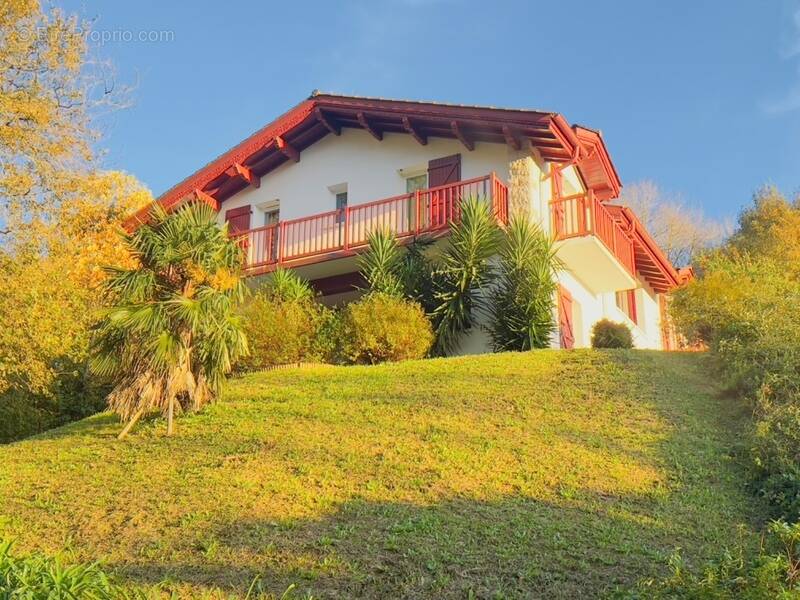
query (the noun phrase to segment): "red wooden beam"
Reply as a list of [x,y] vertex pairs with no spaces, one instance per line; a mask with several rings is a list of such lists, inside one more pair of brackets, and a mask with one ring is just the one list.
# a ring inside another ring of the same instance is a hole
[[274,142],[276,147],[286,156],[296,162],[300,162],[300,152],[296,148],[291,145],[281,136],[276,136]]
[[507,125],[502,126],[502,131],[507,144],[517,151],[521,149],[521,144],[519,140]]
[[251,169],[239,163],[234,163],[234,165],[225,172],[231,177],[240,177],[246,181],[250,185],[256,188],[260,188],[260,177],[252,172]]
[[464,133],[461,129],[457,121],[454,120],[450,122],[450,127],[454,135],[469,151],[473,151],[475,146],[473,141],[468,139]]
[[422,145],[427,145],[427,136],[423,135],[418,129],[414,127],[409,118],[403,115],[402,119],[403,127],[416,141]]
[[315,108],[314,113],[318,121],[327,129],[332,133],[338,137],[341,133],[341,128],[330,117],[326,116],[320,108]]
[[366,130],[376,139],[380,141],[383,138],[383,134],[372,126],[367,119],[363,112],[358,112],[356,116],[359,123],[362,127]]
[[215,198],[199,189],[195,189],[194,194],[198,200],[207,204],[212,207],[215,211],[219,211],[220,207],[219,201]]

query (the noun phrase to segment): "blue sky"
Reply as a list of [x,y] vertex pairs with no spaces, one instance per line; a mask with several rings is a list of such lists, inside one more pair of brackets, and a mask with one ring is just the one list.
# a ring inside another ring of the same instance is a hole
[[56,4],[92,20],[97,33],[169,31],[170,41],[96,43],[95,53],[114,62],[120,84],[133,84],[132,106],[105,119],[106,166],[133,172],[157,195],[316,90],[342,93],[556,110],[573,122],[601,129],[624,183],[651,178],[664,189],[718,217],[735,215],[757,187],[771,182],[790,195],[800,190],[800,1],[553,1],[463,2],[455,0],[406,0],[350,2],[261,2],[56,0]]

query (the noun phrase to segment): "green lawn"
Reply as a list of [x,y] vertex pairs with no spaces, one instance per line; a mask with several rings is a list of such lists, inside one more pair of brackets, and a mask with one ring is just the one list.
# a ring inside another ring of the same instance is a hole
[[755,542],[759,515],[745,490],[736,431],[740,417],[733,401],[721,395],[704,355],[645,352],[540,351],[531,353],[431,360],[375,367],[324,367],[255,374],[231,382],[224,401],[196,415],[178,420],[178,435],[167,439],[162,420],[143,424],[123,443],[114,438],[120,427],[113,416],[100,415],[32,439],[0,448],[0,536],[15,538],[17,551],[36,549],[52,552],[68,547],[82,560],[104,559],[109,569],[132,582],[147,585],[165,581],[185,598],[200,595],[243,597],[253,580],[278,597],[293,583],[298,597],[310,592],[316,597],[589,597],[606,595],[663,572],[666,558],[677,548],[696,566],[742,536]]

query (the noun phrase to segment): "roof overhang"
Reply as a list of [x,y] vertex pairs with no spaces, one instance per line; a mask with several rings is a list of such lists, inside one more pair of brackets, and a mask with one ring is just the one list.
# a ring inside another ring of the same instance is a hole
[[[535,148],[544,161],[558,163],[574,162],[587,185],[594,188],[601,199],[615,197],[619,191],[619,181],[599,133],[580,127],[572,128],[562,115],[552,112],[333,95],[316,93],[205,166],[160,196],[157,201],[169,212],[189,198],[200,198],[204,201],[220,203],[250,185],[257,185],[260,178],[288,161],[299,161],[302,151],[329,134],[340,135],[342,128],[364,129],[379,140],[387,133],[409,134],[421,144],[426,144],[429,137],[458,139],[467,151],[473,150],[477,142],[504,143],[515,149]],[[125,223],[131,229],[148,218],[149,207],[145,207]]]
[[599,199],[604,201],[618,197],[622,186],[621,180],[614,166],[600,132],[576,124],[573,129],[580,143],[580,152],[575,162],[587,188],[592,189]]
[[645,279],[656,292],[661,293],[667,292],[691,279],[691,271],[682,270],[678,272],[643,225],[630,208],[618,205],[609,204],[605,206],[623,227],[634,242],[635,262],[637,272]]

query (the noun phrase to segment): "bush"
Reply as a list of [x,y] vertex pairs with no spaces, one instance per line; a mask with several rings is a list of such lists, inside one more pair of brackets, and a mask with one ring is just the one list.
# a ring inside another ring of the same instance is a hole
[[800,553],[800,524],[789,525],[783,522],[773,522],[769,529],[774,545],[780,546],[780,552],[770,552],[762,548],[756,555],[741,545],[732,552],[727,550],[721,558],[706,567],[700,576],[687,570],[680,554],[676,553],[670,560],[671,575],[667,579],[642,582],[639,587],[640,594],[631,594],[631,598],[664,599],[689,599],[728,600],[741,599],[745,600],[800,599]]
[[282,300],[260,293],[250,299],[241,310],[249,346],[249,355],[239,360],[237,369],[242,370],[256,370],[278,365],[326,360],[331,350],[328,338],[322,338],[320,334],[328,324],[331,318],[330,311],[313,300]]
[[256,370],[279,365],[326,360],[333,354],[333,315],[331,311],[314,300],[314,293],[309,284],[293,271],[279,268],[263,286],[259,288],[240,310],[249,347],[249,355],[239,360],[237,370]]
[[0,542],[0,598],[20,598],[33,599],[88,598],[103,600],[146,599],[146,594],[141,591],[122,587],[109,578],[97,564],[82,564],[66,565],[60,557],[50,557],[40,554],[35,554],[25,557],[16,557],[11,554],[11,542]]
[[622,323],[616,323],[606,319],[596,322],[592,329],[591,344],[593,348],[618,348],[629,349],[633,347],[633,343],[632,334],[628,326]]
[[338,331],[339,354],[342,361],[347,363],[366,364],[422,358],[428,353],[433,343],[434,338],[431,325],[419,304],[381,293],[371,293],[344,307]]
[[109,388],[100,382],[84,376],[80,370],[81,366],[77,365],[73,369],[59,374],[46,393],[35,393],[26,389],[11,388],[0,394],[0,443],[6,443],[39,433],[91,415],[104,410],[106,405],[105,398]]
[[730,386],[748,400],[754,417],[751,442],[756,491],[769,502],[776,516],[792,520],[800,518],[800,365],[800,320],[797,315],[800,304],[800,284],[788,276],[782,263],[769,258],[720,253],[705,260],[702,277],[677,293],[672,305],[674,319],[685,334],[708,344]]

